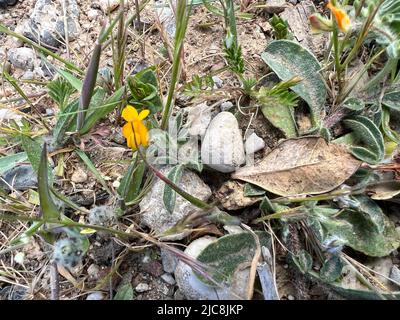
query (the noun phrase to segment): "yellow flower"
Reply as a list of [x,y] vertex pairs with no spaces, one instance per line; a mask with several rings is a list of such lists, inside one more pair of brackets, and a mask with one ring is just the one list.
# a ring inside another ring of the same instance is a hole
[[148,146],[148,128],[144,125],[143,120],[149,115],[150,111],[148,110],[143,110],[139,113],[133,106],[128,105],[122,112],[122,116],[127,122],[122,129],[123,136],[127,139],[127,145],[135,151],[139,145]]
[[351,24],[350,19],[346,12],[342,9],[337,7],[332,4],[331,0],[329,0],[329,2],[327,6],[328,9],[330,9],[336,20],[339,28],[342,32],[347,32],[349,29]]

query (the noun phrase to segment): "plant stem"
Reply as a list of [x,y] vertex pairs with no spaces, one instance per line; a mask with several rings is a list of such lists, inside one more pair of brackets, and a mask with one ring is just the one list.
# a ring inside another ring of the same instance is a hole
[[340,94],[343,86],[341,76],[340,54],[339,48],[338,29],[337,23],[335,19],[333,19],[333,35],[332,33],[333,41],[334,53],[335,63],[335,67],[337,79],[339,90],[339,96]]
[[190,16],[191,2],[188,6],[186,0],[177,0],[176,17],[176,27],[174,47],[173,62],[172,75],[167,98],[166,104],[163,112],[161,124],[161,129],[164,130],[167,128],[169,119],[171,112],[172,104],[176,86],[179,76],[181,64],[181,55],[183,48],[184,38],[186,33],[188,22]]

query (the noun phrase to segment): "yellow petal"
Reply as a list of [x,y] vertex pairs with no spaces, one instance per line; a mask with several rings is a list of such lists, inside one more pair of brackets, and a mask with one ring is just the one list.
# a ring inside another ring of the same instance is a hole
[[140,136],[141,142],[142,145],[147,146],[148,144],[148,130],[144,124],[142,123],[141,122],[139,128],[138,132]]
[[327,8],[331,10],[337,22],[338,26],[339,29],[343,32],[347,32],[350,27],[351,22],[349,17],[346,12],[342,9],[335,6],[329,1]]
[[129,137],[127,142],[128,146],[134,150],[136,150],[138,145],[140,145],[141,141],[140,135],[136,132],[130,136]]
[[137,120],[138,116],[138,114],[137,110],[133,107],[129,105],[123,109],[122,113],[122,117],[127,121],[132,121]]
[[123,135],[126,139],[133,134],[133,131],[132,124],[129,122],[127,123],[123,126],[122,131]]
[[138,117],[138,120],[143,120],[149,115],[150,111],[146,109],[147,110],[143,110],[139,113]]

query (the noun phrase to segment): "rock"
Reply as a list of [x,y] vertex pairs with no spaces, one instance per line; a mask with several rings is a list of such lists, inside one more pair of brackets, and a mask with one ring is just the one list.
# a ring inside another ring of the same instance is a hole
[[[155,6],[155,10],[159,20],[163,26],[168,36],[172,39],[174,38],[176,30],[176,24],[174,12],[171,7],[169,1],[165,0],[160,0],[162,1],[156,1]],[[175,0],[171,2],[174,7],[176,6],[176,1]]]
[[98,10],[94,9],[90,9],[89,11],[88,9],[87,16],[90,21],[96,20],[100,15],[100,12]]
[[21,79],[24,80],[33,80],[35,77],[35,73],[32,71],[29,70],[27,71],[23,74]]
[[264,149],[265,145],[265,143],[263,139],[259,137],[256,133],[252,133],[246,140],[245,145],[246,154],[249,155],[253,154],[258,151]]
[[223,80],[217,76],[213,76],[212,79],[214,82],[214,88],[217,89],[222,88],[223,84]]
[[22,47],[20,48],[14,48],[9,50],[9,59],[11,64],[15,67],[24,70],[33,70],[34,66],[34,61],[36,57],[34,50],[26,47]]
[[160,277],[163,273],[163,268],[161,263],[157,261],[153,260],[143,266],[143,270],[148,273],[154,276],[155,277]]
[[150,286],[148,284],[144,283],[140,283],[135,287],[135,291],[139,293],[141,293],[151,290]]
[[398,267],[395,265],[393,265],[391,270],[390,273],[390,279],[391,279],[396,282],[397,282],[397,286],[400,287],[400,271],[399,267]]
[[[65,41],[66,35],[66,31],[64,25],[64,20],[63,9],[60,1],[42,0],[38,0],[36,3],[30,18],[25,27],[24,35],[41,44],[57,48]],[[79,9],[76,0],[66,0],[66,2],[68,38],[70,41],[75,39],[80,35],[79,16]]]
[[222,112],[227,111],[228,111],[234,106],[232,102],[228,101],[224,102],[220,105],[220,108]]
[[[237,299],[240,297],[244,297],[247,289],[247,284],[249,280],[249,268],[241,270],[236,272],[232,280],[232,284],[230,288],[218,287],[212,287],[200,281],[190,266],[181,261],[180,261],[175,271],[175,278],[180,291],[188,300],[228,300]],[[196,259],[200,253],[217,238],[207,236],[195,240],[183,251],[188,255]]]
[[37,176],[35,172],[30,164],[24,164],[15,167],[7,171],[3,175],[3,179],[7,182],[8,186],[2,181],[0,181],[0,186],[2,186],[9,191],[8,185],[12,186],[14,189],[22,191],[37,187]]
[[293,6],[288,6],[279,16],[287,22],[290,30],[293,34],[296,40],[303,46],[311,50],[314,54],[319,55],[324,50],[326,45],[328,42],[327,35],[322,33],[320,34],[312,34],[310,24],[308,20],[309,16],[313,13],[317,12],[314,3],[310,0],[304,0]]
[[0,110],[0,123],[4,121],[5,120],[18,120],[22,119],[22,118],[21,114],[15,112],[11,109],[3,108],[3,106]]
[[[154,230],[157,234],[161,234],[175,225],[180,220],[197,209],[197,208],[179,195],[176,196],[176,202],[174,211],[170,213],[165,209],[163,201],[163,195],[165,183],[159,179],[153,186],[152,188],[145,196],[139,204],[140,208],[141,218],[142,223]],[[185,169],[178,185],[185,191],[194,196],[206,202],[211,195],[211,189],[194,173]],[[184,238],[185,234],[181,233],[168,237],[168,240],[179,240]],[[166,176],[172,167],[164,167],[160,172]]]
[[160,251],[162,262],[163,267],[164,271],[168,273],[172,273],[174,272],[179,261],[177,257],[174,254],[167,250],[163,248],[161,248]]
[[95,280],[99,279],[100,275],[100,270],[99,266],[95,264],[92,264],[88,267],[87,272],[87,273],[90,279]]
[[116,221],[116,217],[115,208],[111,206],[104,205],[102,206],[96,206],[91,209],[88,217],[89,223],[94,225],[109,226],[113,224]]
[[207,128],[211,122],[211,118],[212,114],[211,109],[205,102],[196,106],[191,107],[187,108],[188,113],[186,125],[188,129],[189,134],[192,136],[198,136],[202,137],[205,135]]
[[201,152],[201,156],[203,163],[216,170],[225,173],[234,171],[245,162],[245,156],[243,142],[237,119],[230,112],[221,112],[212,120],[206,132],[202,145]]
[[236,181],[229,180],[223,183],[216,193],[215,196],[220,202],[224,209],[229,210],[237,210],[243,208],[248,207],[260,201],[263,197],[246,197],[244,194],[244,185]]
[[104,300],[104,296],[102,292],[98,291],[91,293],[87,296],[86,300]]
[[120,1],[118,0],[99,0],[99,5],[103,12],[106,13],[112,12],[114,10],[119,6]]
[[88,178],[87,174],[83,169],[78,167],[73,173],[71,177],[71,181],[75,183],[81,183],[86,182]]
[[286,6],[286,1],[284,0],[268,0],[266,6],[264,9],[267,13],[273,14],[277,14],[282,12],[285,10]]
[[394,289],[393,287],[394,287],[392,283],[389,279],[394,265],[390,257],[382,257],[384,258],[379,258],[373,259],[369,262],[364,264],[376,272],[377,274],[375,275],[378,280],[379,281],[384,285]]
[[12,6],[18,3],[18,0],[0,0],[0,8],[3,9],[4,9],[8,6]]
[[171,274],[167,273],[166,273],[162,275],[161,278],[164,281],[168,284],[171,285],[175,285],[176,283],[175,279],[174,278]]

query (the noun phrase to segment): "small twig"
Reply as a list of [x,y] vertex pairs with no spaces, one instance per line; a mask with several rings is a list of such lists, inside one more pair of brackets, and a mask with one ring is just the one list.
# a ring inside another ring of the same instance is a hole
[[50,263],[50,276],[51,296],[51,300],[59,300],[59,276],[57,267],[57,263],[54,261]]

